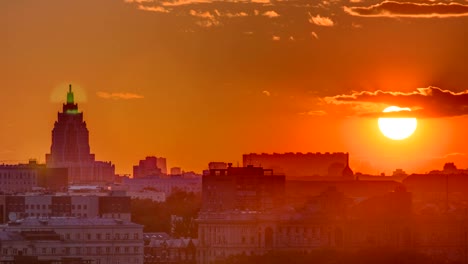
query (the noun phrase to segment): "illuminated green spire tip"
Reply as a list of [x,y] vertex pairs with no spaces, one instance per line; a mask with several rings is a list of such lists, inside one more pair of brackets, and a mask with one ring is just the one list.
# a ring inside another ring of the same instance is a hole
[[70,83],[69,88],[69,92],[67,94],[67,103],[70,104],[74,104],[74,95],[72,91],[72,86]]

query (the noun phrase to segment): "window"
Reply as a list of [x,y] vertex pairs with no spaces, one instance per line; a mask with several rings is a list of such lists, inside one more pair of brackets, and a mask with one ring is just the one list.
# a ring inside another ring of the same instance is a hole
[[138,233],[134,233],[134,239],[137,240],[139,239],[139,234]]
[[116,253],[120,253],[120,247],[115,247],[115,251]]
[[110,254],[111,250],[110,251],[110,247],[106,247],[106,253],[109,254]]
[[106,240],[110,240],[111,238],[111,237],[110,233],[106,233]]
[[97,240],[101,240],[101,235],[99,232],[97,235],[96,233],[96,238]]
[[51,254],[56,254],[56,248],[51,248]]
[[79,255],[81,254],[81,248],[77,247],[75,250],[76,254]]
[[91,240],[91,234],[89,232],[87,235],[87,239],[90,240]]
[[134,247],[134,253],[138,253],[139,251],[139,247]]

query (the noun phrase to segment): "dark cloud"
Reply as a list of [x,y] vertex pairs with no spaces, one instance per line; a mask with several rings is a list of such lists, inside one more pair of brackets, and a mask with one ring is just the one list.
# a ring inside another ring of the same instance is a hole
[[345,12],[353,16],[372,17],[402,17],[425,18],[431,18],[436,17],[440,18],[449,17],[455,17],[468,16],[468,5],[456,3],[416,3],[406,2],[384,1],[384,2],[366,7],[344,7]]
[[[415,91],[406,93],[402,92],[380,91],[371,92],[367,91],[357,92],[346,95],[339,95],[325,98],[325,102],[332,104],[351,104],[355,105],[364,104],[373,104],[394,105],[402,107],[409,107],[413,109],[410,115],[415,115],[419,117],[446,117],[468,115],[468,90],[461,92],[453,92],[448,90],[444,90],[436,87],[429,87],[427,88],[419,88]],[[384,114],[395,116],[407,116],[410,112],[403,111],[398,113]],[[366,116],[378,115],[382,117],[383,113],[356,113]]]

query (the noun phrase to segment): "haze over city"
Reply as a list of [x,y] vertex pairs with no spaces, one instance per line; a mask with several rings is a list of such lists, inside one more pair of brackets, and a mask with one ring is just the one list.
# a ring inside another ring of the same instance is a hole
[[286,264],[468,264],[468,77],[468,0],[45,0],[0,0],[0,264]]
[[[131,173],[133,165],[145,155],[165,156],[170,165],[201,172],[209,161],[218,160],[240,163],[244,153],[325,152],[349,152],[353,171],[376,174],[401,168],[409,172],[425,172],[442,167],[445,162],[455,161],[460,169],[468,166],[466,155],[467,89],[467,8],[466,3],[435,2],[349,1],[170,1],[149,0],[61,1],[45,0],[41,1],[1,1],[0,6],[0,28],[4,41],[0,41],[0,80],[2,99],[0,118],[4,124],[0,133],[0,160],[4,163],[24,162],[31,158],[44,162],[46,153],[50,152],[50,133],[69,84],[73,84],[75,95],[89,128],[91,149],[99,160],[112,161],[118,173]],[[408,139],[392,140],[380,133],[377,123],[378,114],[391,105],[410,108],[418,119],[417,129]]]

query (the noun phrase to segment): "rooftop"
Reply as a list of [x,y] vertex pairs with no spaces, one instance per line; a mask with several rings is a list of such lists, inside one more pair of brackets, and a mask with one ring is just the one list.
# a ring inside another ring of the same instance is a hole
[[30,218],[21,219],[9,224],[9,226],[20,226],[25,227],[46,226],[50,227],[71,226],[111,226],[120,225],[135,227],[141,227],[143,226],[132,222],[126,221],[119,219],[93,218],[62,217],[40,218],[34,218],[30,217]]

